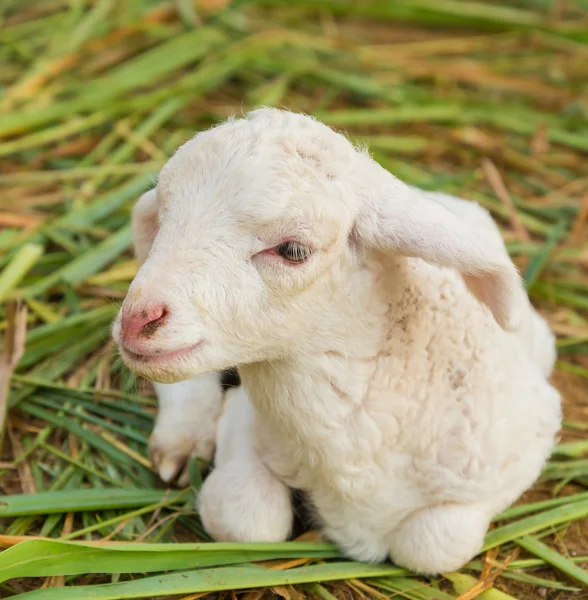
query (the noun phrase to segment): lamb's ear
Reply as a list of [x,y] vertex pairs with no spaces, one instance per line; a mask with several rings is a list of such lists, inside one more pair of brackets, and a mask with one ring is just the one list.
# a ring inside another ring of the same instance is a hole
[[520,311],[522,291],[520,278],[499,237],[489,229],[464,219],[417,189],[411,188],[391,176],[390,186],[386,186],[379,198],[371,198],[358,220],[355,233],[363,244],[383,250],[389,250],[406,256],[417,257],[439,266],[455,268],[461,273],[467,286],[473,295],[488,306],[498,324],[504,329],[513,330],[518,328],[521,318]]
[[158,229],[158,207],[157,192],[155,188],[143,194],[135,204],[132,211],[132,234],[135,253],[139,266],[143,264],[149,253]]

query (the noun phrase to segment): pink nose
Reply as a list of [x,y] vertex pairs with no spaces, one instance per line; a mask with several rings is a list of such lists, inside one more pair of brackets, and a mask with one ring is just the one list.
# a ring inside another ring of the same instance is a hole
[[158,328],[165,324],[169,314],[168,308],[164,305],[159,305],[155,306],[150,306],[140,310],[130,313],[123,311],[122,320],[121,324],[123,336],[128,339],[132,339],[141,336],[148,337],[154,334]]

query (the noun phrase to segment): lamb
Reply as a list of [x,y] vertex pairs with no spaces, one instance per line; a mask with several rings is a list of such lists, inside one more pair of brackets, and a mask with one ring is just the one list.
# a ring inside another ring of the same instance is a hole
[[[398,180],[342,135],[307,116],[265,107],[201,133],[181,147],[162,169],[156,188],[143,195],[133,211],[134,238],[140,266],[112,330],[123,360],[132,371],[157,383],[162,409],[152,441],[153,456],[163,478],[169,480],[191,452],[211,458],[216,440],[215,466],[200,492],[199,509],[205,527],[218,541],[280,541],[288,538],[292,524],[291,489],[304,490],[326,535],[350,557],[362,561],[391,560],[418,573],[433,574],[459,569],[480,550],[491,518],[516,500],[536,480],[551,450],[560,427],[560,394],[547,382],[555,359],[553,334],[532,307],[491,217],[478,205],[446,195],[423,192]],[[227,391],[223,407],[220,372],[237,364],[244,386]]]

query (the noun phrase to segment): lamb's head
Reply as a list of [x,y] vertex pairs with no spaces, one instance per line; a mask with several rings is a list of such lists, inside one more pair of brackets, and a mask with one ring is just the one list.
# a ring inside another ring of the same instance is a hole
[[325,334],[342,298],[353,296],[348,281],[361,267],[360,255],[373,249],[405,254],[461,270],[472,292],[488,305],[502,326],[512,321],[519,286],[516,271],[503,249],[479,232],[472,232],[455,214],[391,176],[344,137],[309,117],[272,109],[260,109],[244,119],[232,120],[201,134],[182,146],[162,169],[156,189],[144,194],[132,212],[135,248],[141,267],[129,290],[113,330],[125,363],[134,371],[156,381],[178,381],[203,372],[261,360],[273,360],[293,353],[314,351],[324,343]]

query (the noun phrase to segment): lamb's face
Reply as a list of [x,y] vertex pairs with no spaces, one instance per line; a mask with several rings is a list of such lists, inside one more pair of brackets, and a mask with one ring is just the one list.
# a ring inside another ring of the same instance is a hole
[[[157,187],[157,213],[151,221],[154,237],[150,253],[133,281],[113,331],[125,363],[137,373],[157,381],[170,382],[233,365],[282,357],[306,343],[310,350],[323,329],[325,315],[336,310],[338,299],[345,291],[346,274],[357,265],[348,241],[356,210],[354,197],[348,198],[336,174],[325,171],[310,150],[303,154],[287,136],[266,128],[260,131],[242,121],[227,124],[201,135],[182,147],[162,170]],[[344,155],[351,159],[355,152],[346,139],[328,130],[341,146]],[[346,169],[345,159],[337,166]]]

